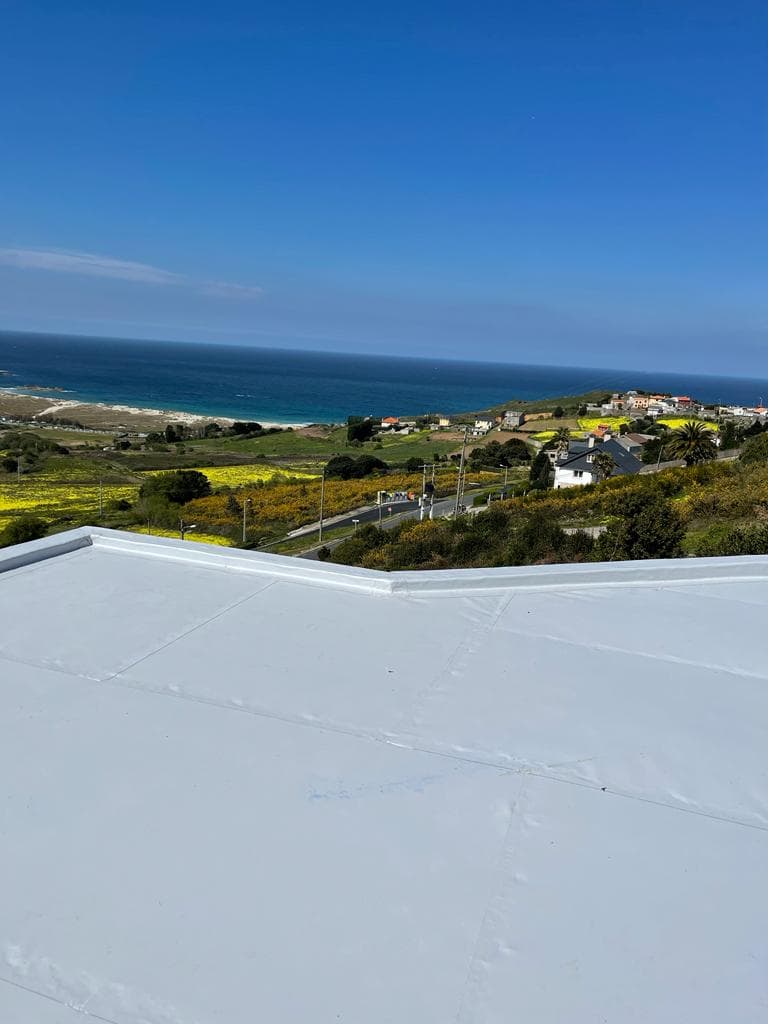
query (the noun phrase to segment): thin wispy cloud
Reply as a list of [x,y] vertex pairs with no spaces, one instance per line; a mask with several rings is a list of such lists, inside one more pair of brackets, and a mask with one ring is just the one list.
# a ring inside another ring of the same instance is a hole
[[207,294],[215,296],[237,298],[254,298],[263,295],[263,289],[257,286],[251,286],[234,283],[215,281],[209,282],[202,282],[199,286],[200,290]]
[[143,263],[72,250],[54,249],[32,249],[0,247],[0,264],[24,270],[75,274],[85,276],[108,278],[143,284],[189,288],[205,294],[225,298],[249,299],[258,298],[262,293],[262,288],[229,282],[197,280],[187,275],[177,273]]

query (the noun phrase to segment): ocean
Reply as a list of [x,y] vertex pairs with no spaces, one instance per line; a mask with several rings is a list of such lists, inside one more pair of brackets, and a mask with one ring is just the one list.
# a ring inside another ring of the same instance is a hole
[[535,399],[601,390],[636,388],[691,395],[707,402],[755,404],[768,398],[768,380],[642,371],[475,362],[287,350],[218,344],[202,344],[0,332],[0,386],[34,393],[39,388],[62,389],[55,397],[91,402],[195,412],[205,415],[285,423],[342,422],[349,415],[456,413],[520,399]]

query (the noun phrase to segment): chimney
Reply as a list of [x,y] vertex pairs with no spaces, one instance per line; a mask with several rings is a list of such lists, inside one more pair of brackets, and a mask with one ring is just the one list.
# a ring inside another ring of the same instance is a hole
[[594,448],[595,442],[595,436],[592,434],[590,434],[588,440],[588,448],[590,449]]

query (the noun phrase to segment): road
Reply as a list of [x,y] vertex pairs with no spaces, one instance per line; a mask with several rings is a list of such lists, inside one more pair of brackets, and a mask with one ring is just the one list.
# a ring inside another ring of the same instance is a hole
[[[408,519],[418,520],[420,512],[418,501],[393,503],[391,506],[385,505],[382,510],[382,528],[389,529]],[[333,529],[346,526],[350,527],[354,525],[354,520],[358,520],[361,524],[373,522],[378,524],[379,516],[379,508],[375,507],[334,522]],[[455,496],[438,499],[434,502],[433,518],[441,518],[453,513],[455,506]],[[297,557],[316,560],[320,549],[324,547],[332,549],[347,538],[337,538],[322,544],[317,543],[310,549],[301,553]],[[463,498],[464,505],[470,506],[475,493],[466,493]],[[387,513],[390,507],[394,510],[391,516]]]

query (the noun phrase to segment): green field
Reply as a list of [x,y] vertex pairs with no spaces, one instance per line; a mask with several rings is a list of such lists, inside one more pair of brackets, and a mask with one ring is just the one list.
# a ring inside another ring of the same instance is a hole
[[335,454],[371,454],[388,463],[401,463],[410,458],[417,458],[431,461],[434,454],[447,455],[457,450],[461,445],[454,440],[447,441],[428,431],[420,431],[407,436],[368,442],[361,446],[348,445],[345,426],[333,430],[327,438],[308,437],[293,431],[240,440],[234,437],[208,439],[190,442],[185,445],[187,452],[194,451],[214,453],[243,454],[267,457],[271,459],[309,459],[323,462]]

